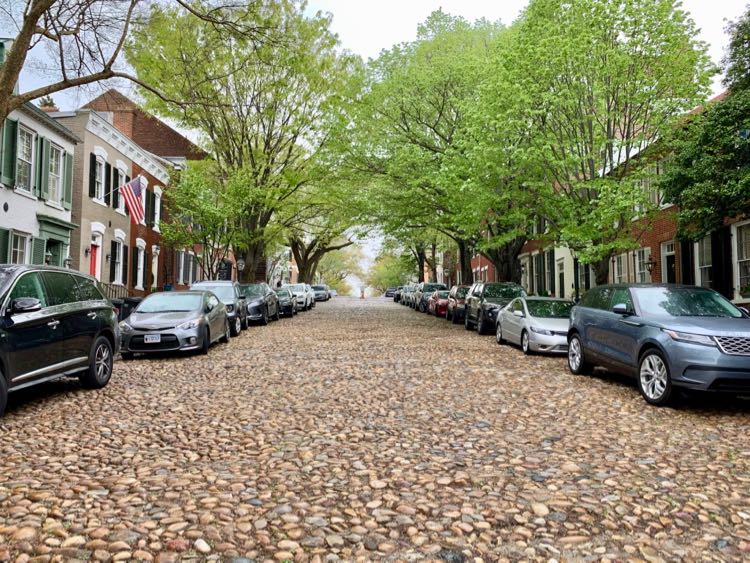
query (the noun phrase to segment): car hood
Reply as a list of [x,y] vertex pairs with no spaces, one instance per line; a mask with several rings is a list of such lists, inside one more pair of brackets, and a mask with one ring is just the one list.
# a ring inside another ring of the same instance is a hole
[[551,318],[529,317],[529,325],[557,332],[567,332],[570,324],[569,318]]
[[681,317],[670,319],[654,319],[654,324],[661,328],[671,329],[677,331],[703,335],[718,336],[750,337],[750,319],[746,318],[690,317]]
[[156,329],[162,327],[173,327],[185,322],[199,317],[198,313],[194,311],[188,312],[172,312],[150,313],[144,313],[134,312],[128,317],[126,321],[131,327],[136,328]]
[[246,297],[246,302],[248,306],[260,305],[264,301],[263,297],[257,297],[249,298],[251,297]]

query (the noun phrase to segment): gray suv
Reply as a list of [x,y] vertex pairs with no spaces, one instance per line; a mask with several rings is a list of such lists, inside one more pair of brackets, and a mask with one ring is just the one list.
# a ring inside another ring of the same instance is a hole
[[698,390],[741,392],[750,390],[750,319],[746,311],[740,309],[713,290],[691,286],[634,284],[630,285],[608,285],[591,288],[572,311],[568,340],[568,363],[570,371],[575,374],[590,373],[596,364],[635,377],[641,394],[648,403],[659,406],[669,403],[674,387]]
[[231,336],[238,336],[242,330],[248,328],[248,314],[246,304],[246,298],[238,282],[228,281],[201,281],[193,284],[190,288],[191,290],[208,291],[213,292],[216,296],[226,307],[226,311],[230,326]]

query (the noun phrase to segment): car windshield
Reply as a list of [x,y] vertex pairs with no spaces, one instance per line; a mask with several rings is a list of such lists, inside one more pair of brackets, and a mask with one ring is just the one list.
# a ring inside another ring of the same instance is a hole
[[707,289],[697,288],[662,287],[652,287],[648,288],[635,288],[634,292],[643,316],[696,317],[716,317],[739,318],[743,316],[740,310],[718,293]]
[[449,291],[438,291],[437,294],[437,298],[440,299],[447,299],[449,294]]
[[304,292],[305,290],[305,285],[303,284],[293,284],[289,286],[288,285],[288,289],[293,292]]
[[423,292],[425,293],[429,292],[433,292],[436,290],[440,290],[445,289],[445,286],[441,284],[425,284],[423,287]]
[[289,290],[285,288],[280,288],[274,290],[279,296],[284,297],[289,297],[291,294]]
[[506,285],[486,285],[484,291],[484,296],[490,298],[497,298],[510,299],[524,295],[523,294],[523,290],[520,286]]
[[463,287],[458,289],[457,288],[455,297],[459,299],[462,299],[466,297],[469,288]]
[[196,289],[199,289],[213,292],[219,299],[226,300],[231,300],[235,298],[233,286],[228,284],[225,285],[221,284],[212,285],[206,284],[201,284],[200,286],[196,286]]
[[264,293],[264,287],[259,284],[250,284],[242,287],[244,294],[249,297],[256,296],[262,296]]
[[527,300],[527,307],[531,316],[539,318],[568,318],[574,303],[569,301],[555,301]]
[[203,297],[201,294],[177,293],[159,293],[153,294],[145,298],[136,308],[136,312],[141,313],[176,312],[186,312],[198,310],[201,306]]
[[313,289],[319,291],[323,291],[326,289],[325,286],[321,285],[316,285],[312,286]]

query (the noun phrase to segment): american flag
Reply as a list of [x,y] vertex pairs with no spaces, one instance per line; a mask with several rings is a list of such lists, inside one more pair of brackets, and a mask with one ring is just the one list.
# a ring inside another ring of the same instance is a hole
[[138,176],[120,188],[120,196],[124,197],[125,203],[129,211],[134,224],[138,224],[145,218],[145,214],[142,202],[142,191],[141,176]]

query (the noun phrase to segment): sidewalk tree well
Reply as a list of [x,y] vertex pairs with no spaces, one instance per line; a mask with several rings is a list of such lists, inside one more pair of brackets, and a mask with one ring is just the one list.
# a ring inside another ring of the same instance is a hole
[[[189,97],[173,97],[161,88],[161,82],[149,82],[131,74],[121,60],[124,43],[135,34],[133,29],[150,7],[165,4],[160,0],[29,0],[5,2],[0,20],[6,30],[2,35],[12,29],[13,39],[0,54],[0,124],[10,112],[35,99],[68,89],[95,83],[107,79],[120,78],[134,82],[155,95],[179,104],[191,104]],[[167,0],[172,9],[194,25],[207,25],[242,38],[249,43],[260,44],[265,40],[268,22],[260,15],[260,0],[245,2],[245,11],[253,17],[237,17],[236,0]],[[25,92],[15,91],[21,72],[26,66],[45,78],[42,85]]]
[[706,97],[713,69],[704,44],[698,41],[696,25],[675,0],[579,0],[562,4],[559,0],[532,0],[523,14],[511,42],[507,68],[511,81],[518,85],[517,107],[511,114],[534,133],[528,152],[540,167],[542,187],[554,186],[554,200],[547,215],[551,235],[572,249],[582,261],[593,265],[598,283],[607,281],[610,255],[636,245],[638,236],[632,225],[635,206],[646,211],[650,205],[641,188],[629,177],[635,157],[668,130],[674,117],[690,109]]
[[[247,181],[240,208],[238,236],[234,243],[236,254],[247,262],[242,278],[253,280],[258,267],[265,259],[265,245],[269,239],[278,240],[280,226],[273,225],[276,215],[293,203],[294,194],[309,182],[314,155],[326,142],[332,114],[337,113],[342,91],[359,66],[359,59],[338,51],[338,39],[330,30],[330,17],[318,13],[306,17],[304,4],[290,0],[266,0],[259,8],[263,21],[268,22],[268,32],[260,45],[246,37],[189,17],[169,6],[155,5],[126,48],[127,58],[143,82],[160,84],[169,98],[191,100],[190,105],[171,104],[145,89],[141,89],[148,108],[202,134],[225,177],[230,177],[232,171],[241,171]],[[239,21],[255,21],[256,15],[252,7],[238,6],[234,12]]]

